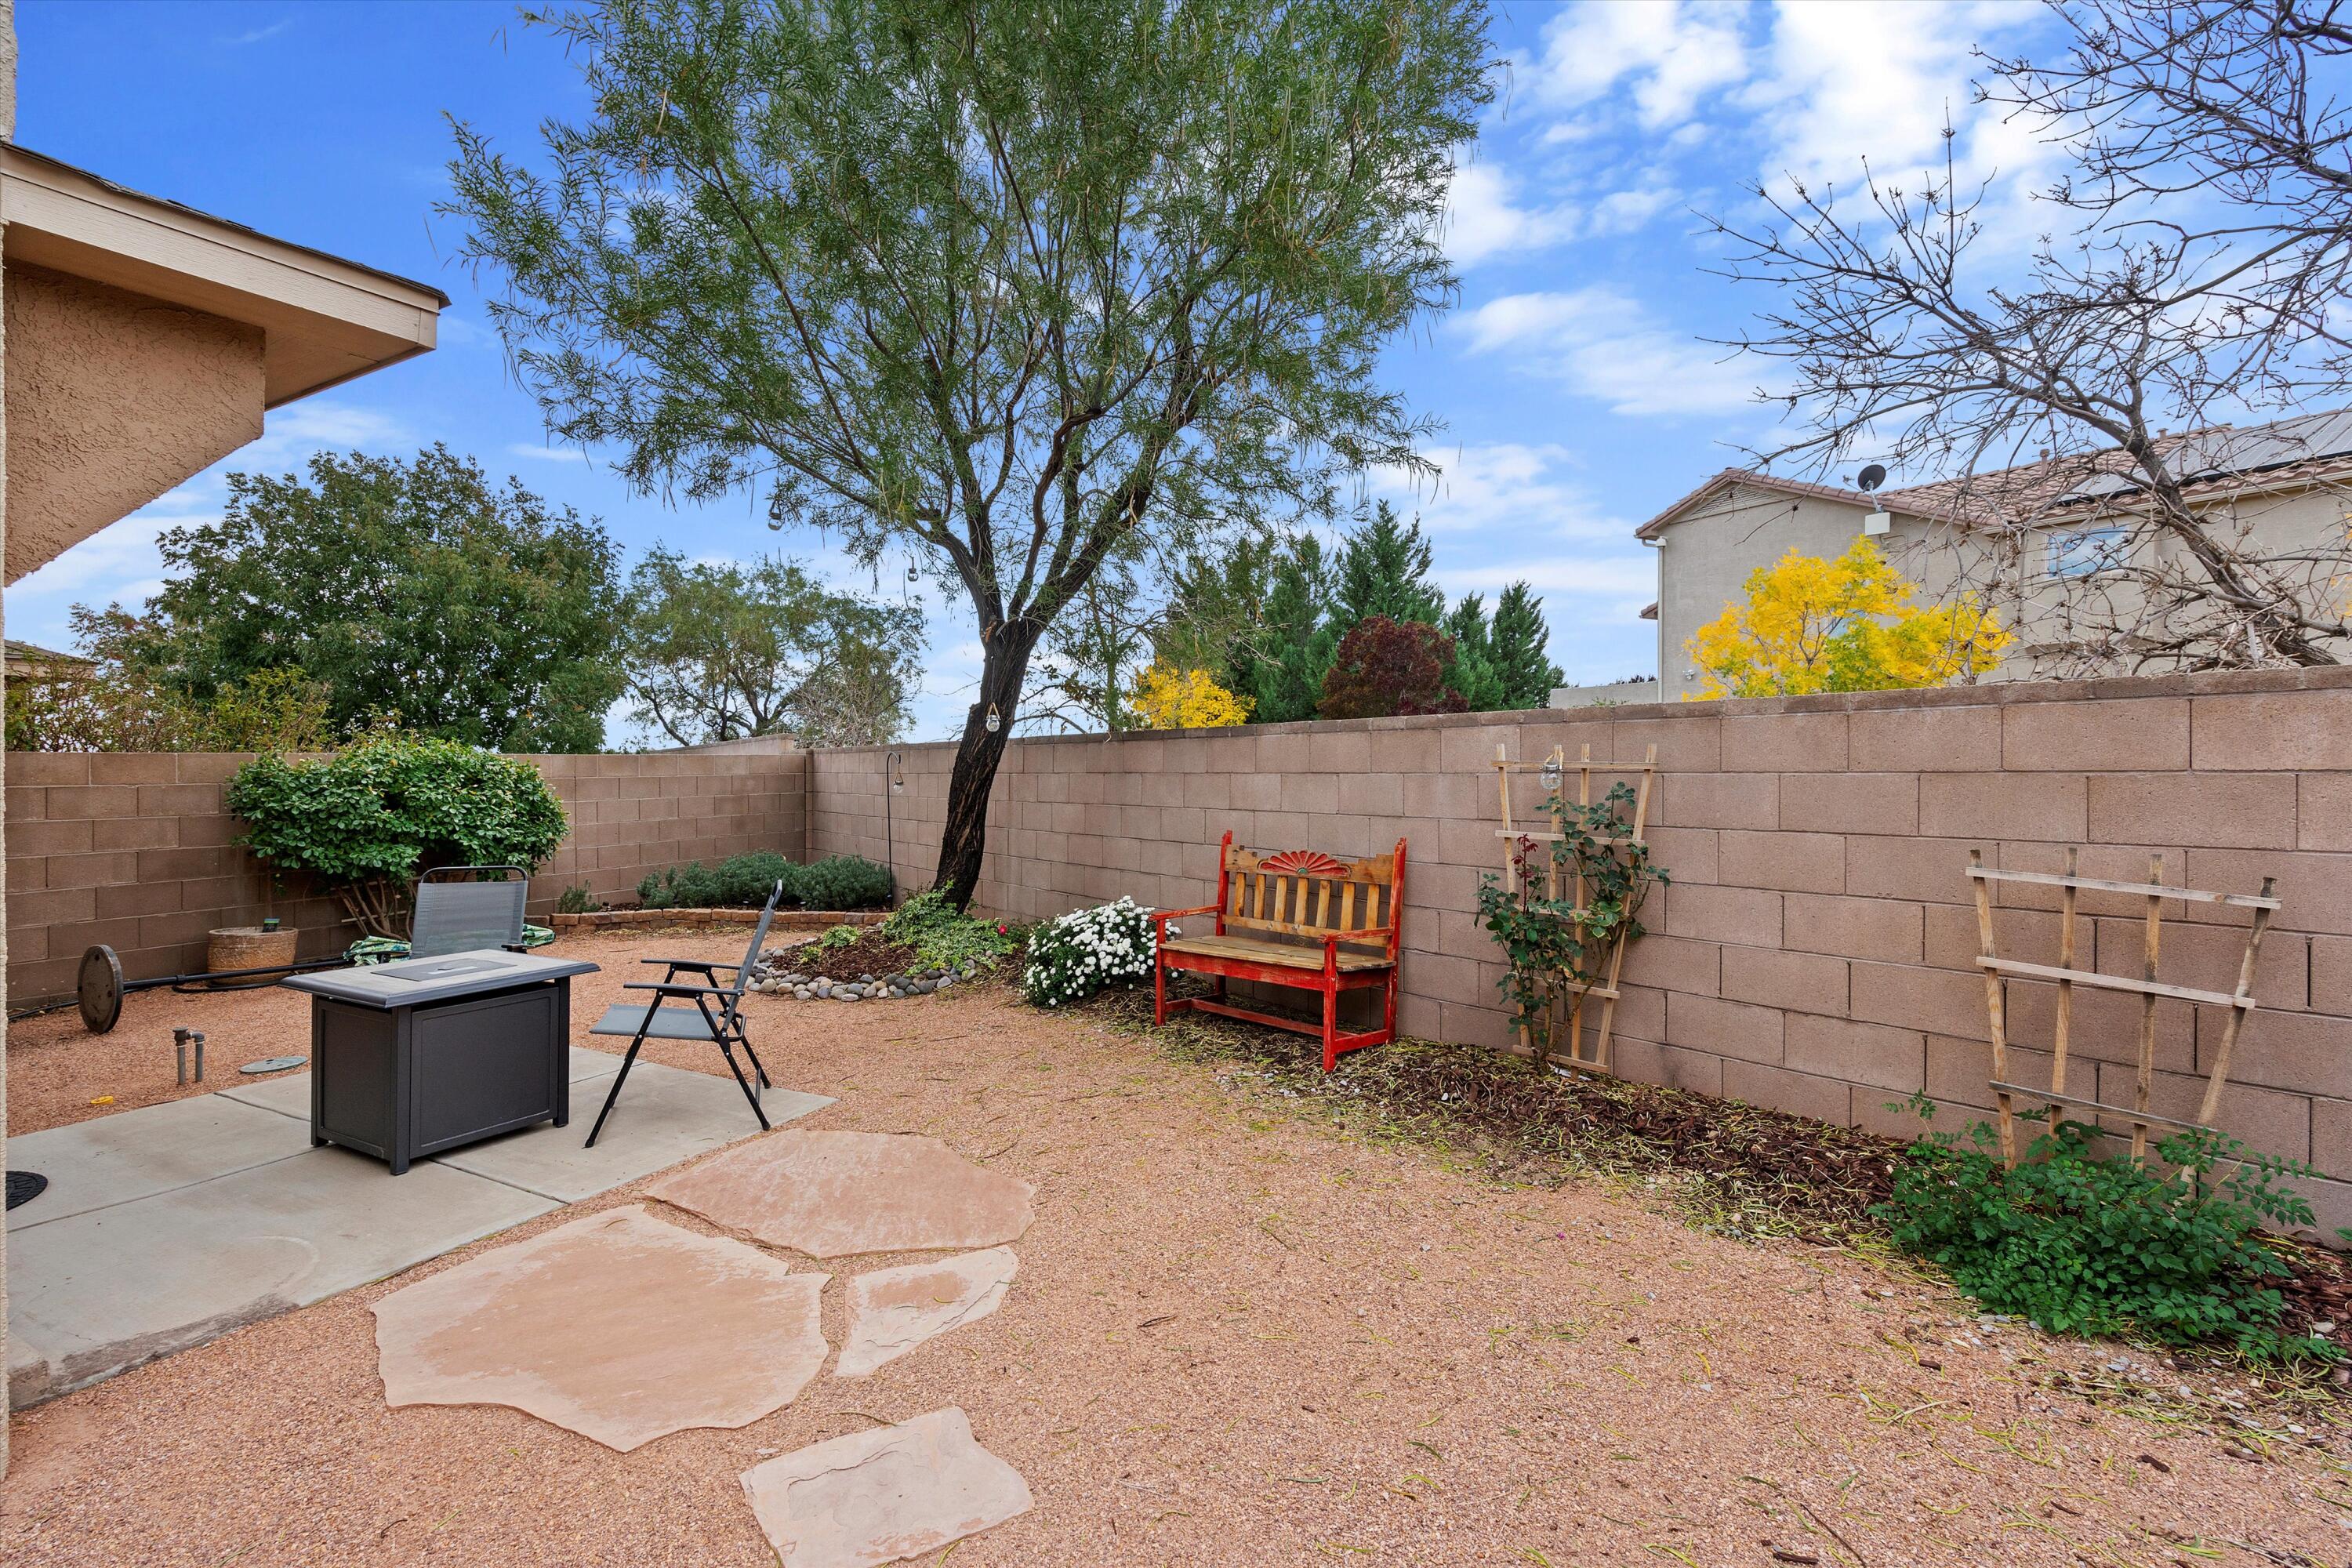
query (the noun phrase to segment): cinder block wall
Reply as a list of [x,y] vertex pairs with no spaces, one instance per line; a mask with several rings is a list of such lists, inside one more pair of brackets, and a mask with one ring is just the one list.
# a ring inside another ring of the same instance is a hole
[[[226,782],[249,757],[222,754],[13,754],[6,764],[7,997],[17,1005],[70,993],[80,954],[94,942],[114,946],[132,979],[202,970],[208,931],[275,915],[301,930],[305,957],[334,952],[355,935],[333,903],[299,885],[278,888],[234,842],[241,827],[222,805]],[[563,802],[573,829],[553,860],[533,878],[533,913],[545,914],[566,887],[585,882],[602,900],[630,895],[648,871],[760,848],[803,856],[807,839],[808,754],[779,741],[641,754],[530,756]]]
[[[1028,919],[1126,894],[1164,908],[1212,898],[1218,837],[1358,856],[1409,839],[1402,1026],[1420,1036],[1505,1045],[1496,949],[1473,917],[1480,876],[1499,868],[1494,754],[1538,761],[1554,745],[1631,763],[1654,742],[1661,769],[1651,842],[1675,880],[1644,912],[1653,932],[1630,949],[1617,1059],[1628,1075],[1904,1134],[1917,1124],[1884,1108],[1923,1088],[1943,1106],[1939,1126],[1989,1110],[1986,1008],[1967,861],[1971,847],[2002,868],[2057,870],[2066,844],[2082,844],[2086,875],[2138,881],[2160,850],[2168,882],[2251,891],[2271,874],[2285,904],[2262,952],[2258,1012],[2239,1048],[2223,1121],[2253,1145],[2352,1179],[2352,669],[1969,688],[1945,690],[1021,741],[1011,747],[992,805],[982,903]],[[811,854],[887,852],[906,886],[925,886],[935,867],[950,747],[904,747],[906,789],[887,792],[884,751],[814,752]],[[2137,997],[2078,992],[2070,1087],[2127,1100],[2138,1025]],[[2245,916],[2175,903],[2166,909],[2165,977],[2209,990],[2233,986]],[[2217,1011],[2161,1005],[2156,1110],[2191,1115],[2223,1021]],[[2085,897],[2080,961],[2137,974],[2144,901]],[[2003,886],[1997,922],[2008,955],[2056,962],[2055,890]],[[2052,988],[2015,982],[2009,990],[2012,1038],[2040,1047],[2050,1040]],[[2352,1184],[2312,1184],[2326,1226],[2352,1224]],[[2011,1066],[2022,1082],[2047,1075],[2047,1055],[2029,1047]],[[1531,777],[1516,809],[1540,804]]]

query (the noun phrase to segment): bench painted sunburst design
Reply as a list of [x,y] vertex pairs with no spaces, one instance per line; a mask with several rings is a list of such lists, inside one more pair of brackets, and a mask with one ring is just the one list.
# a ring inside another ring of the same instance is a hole
[[1282,851],[1261,861],[1262,869],[1268,872],[1328,878],[1345,875],[1349,868],[1347,864],[1323,852],[1308,850]]

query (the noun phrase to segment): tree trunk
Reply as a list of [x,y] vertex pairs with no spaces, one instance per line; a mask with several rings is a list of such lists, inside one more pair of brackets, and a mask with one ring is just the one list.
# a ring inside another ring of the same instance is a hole
[[[994,781],[1011,734],[1036,634],[1023,622],[1017,629],[1000,623],[995,636],[987,639],[978,695],[970,710],[951,769],[941,846],[934,884],[959,910],[968,908],[980,879],[985,847],[986,816]],[[999,719],[998,728],[991,733],[986,721],[992,708]]]

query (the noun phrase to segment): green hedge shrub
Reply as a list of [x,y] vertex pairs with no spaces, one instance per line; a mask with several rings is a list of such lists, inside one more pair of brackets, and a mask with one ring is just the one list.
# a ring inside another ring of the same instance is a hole
[[[2251,1155],[2237,1141],[2202,1131],[2163,1139],[2150,1163],[2093,1155],[2088,1128],[2070,1121],[2037,1140],[2024,1161],[2010,1171],[1991,1152],[1993,1130],[1979,1121],[1970,1128],[1969,1147],[1947,1133],[1919,1139],[1898,1168],[1892,1196],[1879,1210],[1898,1246],[1944,1265],[1960,1288],[1992,1310],[2021,1316],[2050,1331],[2084,1335],[2134,1334],[2169,1343],[2229,1342],[2252,1360],[2335,1359],[2337,1352],[2324,1340],[2288,1333],[2278,1325],[2284,1300],[2274,1282],[2290,1271],[2261,1238],[2264,1225],[2284,1230],[2313,1224],[2312,1208],[2276,1178],[2313,1173],[2301,1163]],[[1916,1098],[1913,1108],[1930,1117],[1934,1107]]]
[[774,883],[782,880],[784,906],[832,910],[887,907],[895,887],[888,868],[855,856],[835,857],[803,866],[773,851],[757,851],[733,857],[711,866],[692,862],[646,877],[639,885],[640,904],[646,909],[756,908],[763,906]]
[[555,853],[570,829],[562,805],[541,774],[530,764],[450,741],[395,734],[374,735],[331,756],[296,760],[267,754],[245,765],[228,783],[225,804],[247,827],[239,842],[276,872],[309,872],[370,935],[404,937],[413,881],[425,869],[446,864],[514,864],[532,871]]

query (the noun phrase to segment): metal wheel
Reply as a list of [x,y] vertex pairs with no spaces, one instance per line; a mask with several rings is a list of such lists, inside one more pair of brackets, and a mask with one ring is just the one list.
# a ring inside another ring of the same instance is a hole
[[80,1016],[89,1032],[101,1034],[110,1031],[119,1020],[125,991],[121,969],[114,951],[103,943],[87,949],[79,969],[77,994]]

